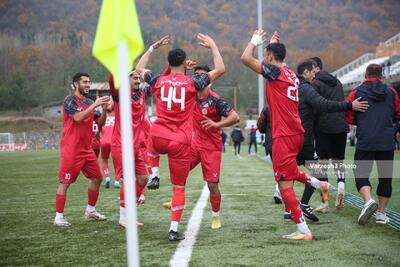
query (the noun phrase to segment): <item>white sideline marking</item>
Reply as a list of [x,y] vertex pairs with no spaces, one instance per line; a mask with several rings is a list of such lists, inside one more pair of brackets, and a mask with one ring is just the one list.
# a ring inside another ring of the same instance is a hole
[[192,253],[193,247],[196,241],[196,237],[198,233],[201,223],[204,209],[208,201],[209,191],[206,184],[203,188],[201,195],[196,204],[194,208],[190,218],[188,224],[185,234],[185,239],[181,241],[178,245],[174,255],[173,256],[170,261],[170,267],[188,267]]

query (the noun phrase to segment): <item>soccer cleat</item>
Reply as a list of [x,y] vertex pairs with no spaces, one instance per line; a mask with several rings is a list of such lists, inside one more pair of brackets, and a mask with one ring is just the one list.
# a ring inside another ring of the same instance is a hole
[[376,211],[378,208],[378,204],[373,200],[368,202],[370,203],[369,204],[365,204],[358,218],[358,223],[361,225],[365,225]]
[[177,232],[170,230],[169,233],[169,237],[168,235],[169,241],[180,241],[185,239],[185,236],[183,235],[181,235]]
[[105,188],[108,189],[110,188],[110,178],[108,177],[107,176],[105,184]]
[[147,186],[148,189],[151,190],[155,190],[159,188],[160,181],[159,177],[155,176],[156,177],[151,178],[148,183]]
[[96,211],[91,212],[87,211],[86,210],[84,214],[85,218],[90,219],[97,221],[103,221],[107,220],[106,216],[105,216],[101,214],[95,210]]
[[273,198],[276,205],[277,204],[282,204],[282,198],[280,192],[277,190],[275,190]]
[[[119,220],[119,226],[122,228],[126,229],[127,227],[127,222],[123,220]],[[144,224],[140,222],[137,222],[137,227],[141,228],[144,227]]]
[[285,211],[284,214],[284,216],[283,217],[285,222],[288,222],[292,220],[290,213]]
[[324,203],[321,203],[320,206],[315,209],[316,212],[325,213],[327,213],[329,211],[329,207],[328,202]]
[[119,189],[120,187],[120,183],[117,181],[114,182],[114,187],[115,189]]
[[300,207],[302,211],[304,216],[309,219],[315,222],[319,221],[318,217],[315,215],[311,206],[306,204],[300,204]]
[[322,194],[322,198],[323,202],[328,202],[330,197],[329,189],[330,185],[329,183],[325,181],[321,181],[320,185],[320,189]]
[[344,208],[345,204],[345,192],[343,191],[338,191],[336,195],[335,203],[335,207],[338,209],[340,209]]
[[283,237],[284,239],[295,240],[302,240],[309,241],[313,240],[313,237],[311,232],[304,234],[297,231],[293,233],[288,235],[284,235]]
[[166,209],[171,209],[171,201],[167,201],[169,202],[165,202],[161,205]]
[[376,215],[376,223],[379,224],[386,224],[390,222],[389,217],[384,213],[378,212],[377,210]]
[[53,224],[57,226],[68,227],[71,225],[64,217],[60,217],[62,218],[56,218],[53,223]]
[[214,216],[212,217],[211,228],[214,229],[220,229],[221,227],[221,221],[219,216]]

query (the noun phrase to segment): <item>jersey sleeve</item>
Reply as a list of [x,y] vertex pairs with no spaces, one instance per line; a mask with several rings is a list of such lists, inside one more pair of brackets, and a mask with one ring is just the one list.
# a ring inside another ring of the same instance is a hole
[[118,91],[116,90],[112,74],[109,74],[108,80],[110,91],[110,93],[114,101],[118,101]]
[[216,103],[216,111],[217,115],[225,117],[228,117],[230,113],[231,113],[233,109],[231,105],[223,98],[219,98]]
[[77,104],[76,105],[75,97],[71,96],[68,96],[66,100],[64,101],[63,106],[66,113],[70,118],[73,118],[74,114],[79,112],[79,108]]
[[261,69],[261,73],[263,77],[269,81],[271,81],[275,80],[279,77],[280,73],[280,71],[279,67],[276,66],[271,64],[262,62]]
[[200,91],[201,90],[210,84],[211,79],[208,73],[204,73],[200,74],[194,74],[192,77],[193,83],[196,91]]
[[161,77],[161,75],[157,73],[151,71],[147,71],[146,73],[145,71],[144,78],[145,82],[149,84],[152,87],[154,87],[156,84],[159,77]]
[[100,107],[98,107],[94,109],[94,120],[97,121],[97,120],[101,115],[102,114],[100,110]]

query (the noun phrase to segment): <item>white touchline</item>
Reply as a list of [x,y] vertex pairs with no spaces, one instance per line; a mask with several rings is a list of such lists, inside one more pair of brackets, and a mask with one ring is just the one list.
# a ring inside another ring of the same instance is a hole
[[188,224],[185,234],[185,239],[181,241],[178,245],[176,250],[173,256],[170,261],[170,267],[185,267],[189,265],[193,247],[196,241],[196,237],[200,228],[201,223],[203,215],[203,211],[208,201],[209,195],[209,190],[207,186],[208,185],[204,185],[201,195],[196,204],[193,210],[190,218]]

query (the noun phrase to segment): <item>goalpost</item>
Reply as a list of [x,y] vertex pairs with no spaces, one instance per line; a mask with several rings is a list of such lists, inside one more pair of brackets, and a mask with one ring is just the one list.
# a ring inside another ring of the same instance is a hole
[[11,133],[0,133],[0,151],[13,151],[15,150],[14,135]]

